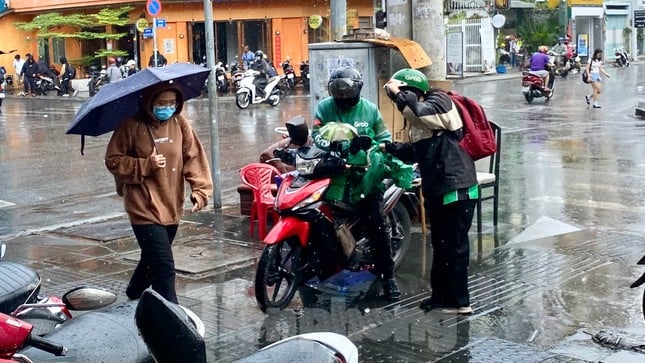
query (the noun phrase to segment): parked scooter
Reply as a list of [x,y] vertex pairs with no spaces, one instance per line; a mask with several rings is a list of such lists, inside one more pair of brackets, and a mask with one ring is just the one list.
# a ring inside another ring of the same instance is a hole
[[232,87],[237,91],[240,87],[240,82],[243,78],[245,73],[241,68],[240,70],[239,63],[235,62],[230,64],[231,81]]
[[45,95],[49,92],[54,91],[58,91],[61,89],[55,85],[54,79],[45,75],[41,74],[35,74],[35,90],[38,94]]
[[[331,153],[317,148],[305,146],[309,137],[309,131],[303,117],[297,116],[286,123],[291,145],[300,146],[296,149],[277,149],[273,154],[285,163],[296,166],[295,172],[285,174],[278,188],[275,205],[280,218],[264,239],[265,246],[258,264],[255,280],[255,297],[262,311],[272,308],[283,309],[288,306],[300,286],[315,276],[323,280],[343,269],[354,271],[369,269],[373,265],[364,217],[350,206],[343,203],[327,201],[324,197],[332,182],[332,176],[355,170],[365,171],[365,166],[351,166],[347,164],[341,153],[331,146]],[[400,266],[410,245],[411,216],[415,217],[418,203],[414,194],[396,186],[391,181],[386,184],[384,195],[384,208],[392,247],[395,270]]]
[[264,89],[264,97],[257,96],[256,88],[254,83],[255,75],[259,72],[252,70],[247,70],[244,74],[244,76],[240,82],[240,87],[236,93],[236,104],[240,109],[244,109],[248,108],[250,104],[257,104],[265,102],[272,106],[277,106],[280,101],[280,91],[277,86],[279,82],[284,75],[271,77]]
[[3,101],[6,96],[5,92],[7,84],[10,82],[12,82],[12,78],[11,77],[6,75],[6,69],[4,66],[0,66],[0,105],[1,107]]
[[549,85],[550,91],[545,91],[544,79],[538,74],[528,71],[523,72],[522,79],[522,92],[526,100],[529,104],[536,98],[544,97],[545,101],[549,101],[553,96],[555,81],[555,74],[553,70],[553,66],[549,66]]
[[[645,273],[643,273],[637,280],[630,285],[631,288],[634,288],[639,287],[644,284],[645,284]],[[642,300],[641,305],[642,303],[642,311],[644,319],[645,319],[645,289],[643,289]],[[640,265],[645,265],[645,256],[643,256],[638,262],[637,264]]]
[[293,90],[295,89],[295,72],[292,65],[291,65],[289,60],[284,61],[282,65],[283,72],[286,77],[286,82],[285,82],[288,87],[288,89]]
[[614,66],[619,67],[627,67],[630,65],[629,60],[629,56],[626,51],[624,47],[621,46],[615,50],[615,57]]
[[[0,362],[129,362],[155,362],[162,363],[179,362],[206,363],[205,338],[205,327],[201,319],[190,310],[166,300],[150,288],[145,290],[138,301],[130,301],[105,308],[115,297],[102,290],[87,288],[79,288],[64,294],[65,307],[74,310],[93,310],[63,324],[53,332],[42,337],[34,333],[32,325],[22,319],[0,313]],[[304,334],[284,339],[268,346],[237,362],[286,361],[296,354],[305,361],[325,362],[331,361],[358,363],[358,349],[350,340],[339,334],[323,332]]]
[[300,73],[300,78],[302,83],[305,90],[309,90],[310,81],[309,66],[308,60],[306,60],[301,62],[299,67]]
[[220,61],[216,65],[215,69],[216,83],[217,90],[222,93],[226,93],[228,91],[229,83],[228,79],[226,75],[226,71],[224,63]]

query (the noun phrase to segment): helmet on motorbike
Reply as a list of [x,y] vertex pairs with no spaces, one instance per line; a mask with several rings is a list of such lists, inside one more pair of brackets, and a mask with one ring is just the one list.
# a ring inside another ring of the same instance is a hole
[[255,52],[254,56],[256,61],[261,59],[264,58],[264,53],[261,51],[259,50]]
[[404,68],[394,73],[390,79],[391,80],[397,81],[399,88],[403,90],[408,89],[419,91],[423,94],[429,91],[429,86],[427,77],[421,72],[415,69],[409,68]]
[[107,60],[108,64],[111,65],[116,63],[116,59],[113,57],[109,57]]
[[328,89],[329,93],[333,98],[337,107],[342,110],[346,110],[349,109],[358,103],[360,98],[360,94],[363,84],[362,77],[358,71],[350,67],[343,67],[335,70],[331,75],[328,84]]
[[543,45],[541,46],[539,46],[538,51],[542,53],[545,53],[545,55],[548,51],[548,47]]

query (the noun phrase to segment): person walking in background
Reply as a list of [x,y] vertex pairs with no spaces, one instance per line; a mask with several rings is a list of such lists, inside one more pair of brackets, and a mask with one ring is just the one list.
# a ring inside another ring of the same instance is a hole
[[[150,67],[162,67],[167,65],[167,59],[157,50],[156,49],[150,57],[148,65]],[[155,54],[157,55],[156,65],[155,63]]]
[[67,97],[70,95],[70,90],[73,94],[73,96],[76,96],[78,92],[71,87],[71,81],[75,76],[75,69],[70,65],[65,57],[60,57],[61,69],[60,74],[57,76],[60,80],[60,85],[62,96]]
[[255,57],[255,54],[250,50],[248,45],[244,45],[244,50],[242,54],[243,68],[244,70],[248,70],[251,66],[251,65],[254,61]]
[[463,122],[456,107],[448,95],[439,90],[430,89],[425,75],[417,70],[406,68],[395,73],[385,85],[387,95],[393,100],[409,126],[409,143],[381,143],[381,148],[406,162],[418,162],[422,180],[422,192],[425,199],[425,209],[429,215],[431,239],[433,254],[430,276],[431,297],[422,301],[420,306],[424,311],[435,309],[445,313],[471,314],[468,286],[469,246],[468,232],[471,226],[478,195],[478,186],[474,161],[459,144],[463,136]]
[[191,212],[197,212],[206,206],[213,191],[213,185],[207,155],[198,137],[181,113],[184,103],[183,95],[179,87],[169,82],[149,88],[143,95],[139,114],[124,120],[114,132],[108,144],[105,156],[105,165],[115,178],[118,194],[124,197],[124,206],[141,251],[141,257],[130,279],[126,292],[127,298],[138,299],[144,290],[150,286],[167,300],[178,303],[175,285],[175,268],[172,246],[183,211],[186,181],[191,187],[190,200],[193,204]]
[[599,96],[602,90],[602,79],[601,74],[608,78],[611,76],[605,70],[602,59],[603,55],[603,51],[600,49],[595,49],[586,66],[586,70],[589,77],[592,90],[591,94],[585,96],[585,100],[588,106],[591,103],[593,108],[600,108],[602,107],[599,101]]
[[106,69],[107,81],[109,83],[115,82],[123,78],[123,75],[120,68],[117,66],[116,59],[112,57],[108,57],[108,68]]

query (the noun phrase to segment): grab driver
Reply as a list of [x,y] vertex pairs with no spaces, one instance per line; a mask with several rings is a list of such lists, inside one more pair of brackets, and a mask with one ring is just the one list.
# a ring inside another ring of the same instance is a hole
[[538,75],[543,78],[544,82],[544,92],[549,92],[552,90],[548,87],[549,83],[549,74],[548,70],[549,64],[548,47],[544,46],[540,46],[538,49],[538,52],[534,53],[530,60],[530,72]]

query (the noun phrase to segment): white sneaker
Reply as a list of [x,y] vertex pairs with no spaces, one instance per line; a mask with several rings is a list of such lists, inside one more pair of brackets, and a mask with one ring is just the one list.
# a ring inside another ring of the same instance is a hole
[[78,93],[78,92],[76,89],[73,93],[73,97],[76,97]]
[[64,94],[61,96],[65,97],[69,97],[71,95],[67,94]]

